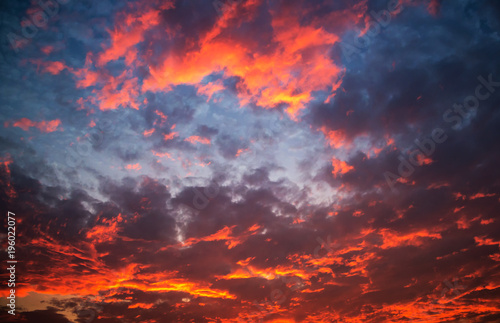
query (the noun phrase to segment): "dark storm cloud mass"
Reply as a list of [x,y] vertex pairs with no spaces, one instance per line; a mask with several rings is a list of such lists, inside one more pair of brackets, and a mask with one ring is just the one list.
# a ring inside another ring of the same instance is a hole
[[[500,204],[500,112],[500,91],[498,3],[491,1],[400,1],[389,22],[373,35],[373,20],[391,5],[386,1],[273,1],[253,0],[217,2],[167,1],[114,1],[68,2],[29,40],[14,51],[9,40],[2,39],[2,133],[0,137],[0,203],[4,211],[16,212],[18,248],[17,317],[13,317],[2,307],[1,320],[17,322],[480,322],[495,322],[499,320]],[[8,1],[2,4],[2,35],[14,32],[23,37],[20,21],[41,9],[35,4]],[[367,46],[346,53],[345,45],[357,45],[362,34]]]

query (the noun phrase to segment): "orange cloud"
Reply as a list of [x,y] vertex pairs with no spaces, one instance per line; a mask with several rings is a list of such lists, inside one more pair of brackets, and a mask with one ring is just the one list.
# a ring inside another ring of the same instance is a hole
[[44,70],[54,75],[56,75],[60,73],[62,71],[68,67],[63,63],[58,61],[54,61],[56,62],[47,62],[44,66]]
[[496,195],[495,193],[486,194],[482,193],[477,193],[469,197],[469,199],[473,200],[475,199],[487,197],[492,197]]
[[[338,87],[342,69],[333,63],[328,54],[328,49],[339,40],[338,36],[328,32],[318,26],[301,24],[296,15],[279,15],[273,12],[272,26],[274,33],[272,50],[261,53],[254,43],[241,39],[221,37],[230,26],[230,22],[237,10],[227,10],[210,31],[199,40],[199,45],[181,53],[170,52],[158,66],[150,66],[150,76],[144,80],[142,91],[153,91],[170,90],[174,85],[185,84],[198,85],[206,76],[216,72],[224,72],[225,77],[236,76],[242,79],[242,83],[238,84],[238,96],[242,105],[252,102],[264,108],[273,108],[285,103],[287,112],[294,120],[304,107],[312,98],[312,92],[320,90],[331,91]],[[222,89],[220,84],[216,83],[198,87],[199,92],[210,96],[215,92]],[[247,11],[256,10],[260,1],[250,1],[244,5]]]
[[166,134],[164,135],[164,139],[165,141],[172,140],[174,138],[179,136],[178,132],[172,132],[168,134]]
[[143,134],[145,137],[149,137],[155,132],[155,128],[151,128],[153,129],[145,130],[143,133]]
[[[101,89],[97,88],[92,91],[100,110],[112,110],[121,107],[128,107],[138,110],[140,105],[139,98],[140,91],[138,83],[138,78],[133,75],[136,67],[142,64],[137,58],[137,49],[134,47],[144,40],[144,33],[151,28],[159,24],[161,18],[160,11],[172,7],[172,2],[164,2],[160,9],[153,9],[140,3],[130,4],[128,9],[118,14],[116,19],[117,23],[113,30],[108,31],[111,38],[111,44],[108,46],[102,46],[106,49],[97,55],[95,65],[100,69],[97,71],[92,70],[93,62],[92,58],[94,55],[88,53],[84,68],[69,69],[77,77],[77,88],[85,88],[104,84]],[[103,66],[112,61],[122,58],[124,56],[127,67],[119,76],[114,76],[105,70],[103,70]]]
[[474,239],[477,245],[480,246],[485,246],[492,245],[492,246],[496,245],[500,247],[500,241],[495,241],[492,239],[484,237],[486,236],[482,236],[480,237],[474,237]]
[[244,232],[238,236],[234,236],[233,229],[237,226],[235,225],[228,227],[226,226],[215,233],[208,236],[203,237],[199,238],[190,238],[183,242],[182,246],[189,246],[198,243],[202,241],[225,241],[225,243],[228,247],[228,249],[231,249],[244,241],[249,237],[258,233],[256,232],[262,227],[257,224],[254,224]]
[[245,148],[247,149],[238,149],[237,154],[236,152],[235,157],[239,157],[242,153],[249,151],[249,148]]
[[63,129],[59,127],[61,125],[61,121],[58,119],[47,121],[34,122],[27,118],[23,118],[19,120],[11,122],[7,122],[3,125],[6,127],[12,126],[13,127],[18,127],[26,131],[33,127],[38,129],[44,133],[48,133],[58,131],[62,131]]
[[434,162],[433,161],[431,158],[427,157],[426,156],[422,154],[418,154],[417,157],[417,161],[419,165],[428,165]]
[[100,103],[99,107],[101,111],[117,109],[119,107],[129,107],[138,110],[140,104],[136,101],[139,94],[138,89],[138,78],[132,76],[132,72],[126,69],[122,74],[115,78],[110,76],[107,82],[101,90],[94,90],[93,92]]
[[391,248],[403,246],[420,246],[424,244],[425,239],[440,239],[442,238],[440,233],[431,232],[425,229],[406,234],[401,234],[397,232],[386,229],[381,229],[380,233],[383,239],[382,249],[386,249]]
[[[155,110],[155,114],[159,116],[160,117],[160,121],[159,125],[161,126],[164,125],[168,118],[165,114],[158,110]],[[155,120],[154,125],[157,125],[158,120]],[[175,125],[174,126],[175,128]]]
[[166,157],[172,160],[176,160],[172,158],[170,154],[166,152],[165,153],[155,152],[157,151],[152,151],[153,155],[154,155],[161,158],[162,157]]
[[199,238],[193,238],[187,239],[183,244],[187,246],[198,243],[202,241],[216,241],[225,240],[228,247],[230,249],[242,242],[232,236],[232,230],[233,230],[235,226],[231,226],[233,227],[225,227],[222,229],[211,235],[205,237]]
[[92,86],[96,86],[98,82],[99,82],[106,78],[103,72],[97,72],[91,70],[93,62],[92,61],[92,54],[87,54],[84,67],[80,69],[77,68],[69,70],[76,76],[77,80],[76,84],[77,88],[86,88]]
[[153,308],[155,304],[136,303],[130,305],[127,307],[131,309],[136,308],[149,309]]
[[343,130],[330,130],[325,127],[321,127],[319,130],[324,134],[330,146],[337,149],[340,148],[345,145],[348,141],[345,134]]
[[103,224],[95,226],[87,232],[86,237],[91,240],[94,244],[97,243],[110,242],[114,240],[117,236],[119,232],[118,227],[119,223],[123,222],[123,219],[120,213],[116,218],[108,219],[110,220],[102,220]]
[[[122,57],[126,57],[127,63],[130,64],[135,60],[136,54],[135,46],[143,41],[145,31],[159,24],[161,11],[156,9],[135,7],[131,13],[125,11],[118,15],[118,22],[114,30],[108,30],[111,37],[111,45],[100,54],[97,61],[97,66],[102,66],[111,61],[116,60]],[[166,3],[171,3],[171,1],[167,1]]]
[[126,167],[125,168],[129,170],[139,170],[143,167],[138,163],[134,164],[130,164],[126,165]]
[[12,157],[8,154],[4,157],[0,157],[0,167],[1,165],[6,175],[6,178],[4,178],[0,177],[0,185],[5,188],[5,192],[9,198],[13,198],[17,197],[17,194],[11,184],[11,173],[9,165],[13,162]]
[[183,141],[187,141],[193,144],[199,143],[207,145],[209,145],[211,144],[210,139],[197,136],[191,136],[187,138]]
[[332,173],[336,178],[339,174],[344,174],[354,169],[354,167],[350,165],[349,165],[345,162],[335,158],[332,158],[332,164],[333,168]]

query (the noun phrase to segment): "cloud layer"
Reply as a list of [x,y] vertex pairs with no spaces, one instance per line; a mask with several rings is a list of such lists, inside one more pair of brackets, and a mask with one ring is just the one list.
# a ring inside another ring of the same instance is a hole
[[[35,4],[5,0],[2,30],[2,106],[0,144],[0,201],[3,210],[16,213],[18,276],[16,286],[18,313],[14,318],[2,307],[1,320],[8,322],[494,322],[500,320],[500,218],[500,144],[500,70],[496,53],[500,52],[500,7],[495,1],[283,1],[102,1],[49,1]],[[36,27],[36,34],[28,34],[27,21]],[[7,229],[0,233],[5,244]],[[8,290],[3,288],[3,307]]]

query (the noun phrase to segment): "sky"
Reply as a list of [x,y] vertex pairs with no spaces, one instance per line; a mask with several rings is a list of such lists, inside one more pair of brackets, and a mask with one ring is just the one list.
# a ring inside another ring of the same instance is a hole
[[[27,1],[5,0],[1,2],[0,63],[0,187],[2,259],[0,321],[49,323],[202,322],[346,322],[500,322],[500,39],[500,5],[499,1],[445,0],[130,0],[55,0]],[[15,315],[8,314],[8,220],[12,212],[15,219]]]

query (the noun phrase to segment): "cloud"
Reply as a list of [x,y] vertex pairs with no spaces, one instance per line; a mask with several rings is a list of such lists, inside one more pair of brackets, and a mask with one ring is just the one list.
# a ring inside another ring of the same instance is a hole
[[[498,88],[467,113],[453,107],[475,93],[479,75],[497,82],[498,62],[490,56],[498,47],[498,5],[487,2],[402,1],[403,9],[349,61],[342,54],[341,44],[368,35],[374,14],[388,7],[383,1],[250,1],[230,1],[226,10],[218,13],[212,2],[154,1],[75,3],[62,9],[52,28],[40,32],[1,75],[6,97],[2,104],[4,130],[0,137],[0,206],[16,214],[16,235],[20,242],[19,285],[16,289],[20,321],[71,321],[84,308],[99,314],[95,321],[200,322],[250,320],[272,322],[306,322],[453,321],[468,319],[479,322],[498,319],[499,263],[499,135]],[[396,178],[391,189],[383,174],[394,172],[422,146],[439,126],[447,139],[415,157],[410,176]],[[442,118],[448,109],[462,121],[459,128]],[[33,293],[48,301],[30,304]]]
[[29,131],[31,127],[32,128],[37,128],[43,133],[48,133],[58,131],[62,131],[61,122],[59,119],[47,121],[33,121],[27,118],[23,118],[17,121],[5,122],[4,127],[19,127],[25,131]]

